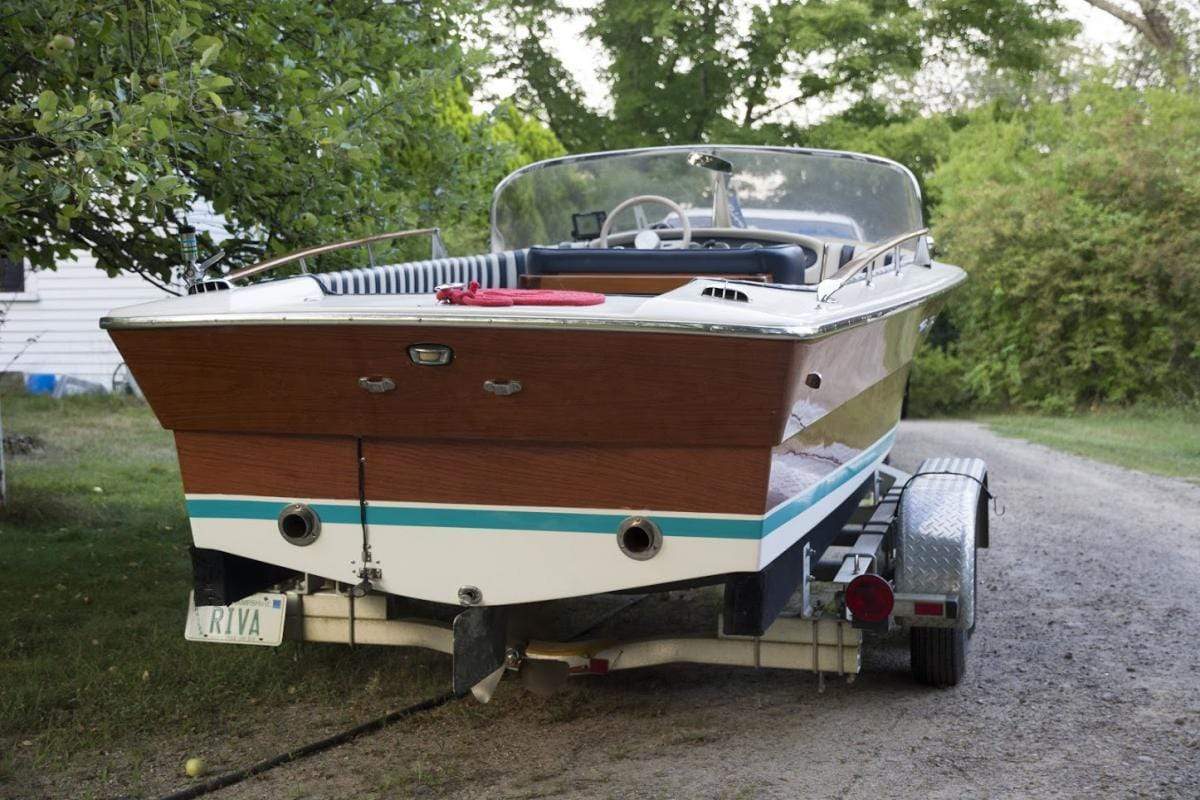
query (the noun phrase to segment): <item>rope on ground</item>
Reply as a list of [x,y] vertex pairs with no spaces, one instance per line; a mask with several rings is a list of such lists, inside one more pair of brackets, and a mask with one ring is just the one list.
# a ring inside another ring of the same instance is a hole
[[191,800],[241,782],[280,766],[343,744],[361,735],[379,730],[387,726],[426,711],[432,710],[464,695],[449,692],[391,712],[372,720],[259,762],[245,768],[224,773],[200,783],[161,797],[159,800]]
[[[449,692],[392,712],[319,740],[309,743],[238,770],[227,772],[181,790],[162,796],[157,800],[191,800],[241,782],[280,766],[346,743],[364,734],[374,732],[394,723],[437,708],[466,695]],[[571,636],[570,640],[577,640],[648,596],[636,595],[618,607],[607,612]]]

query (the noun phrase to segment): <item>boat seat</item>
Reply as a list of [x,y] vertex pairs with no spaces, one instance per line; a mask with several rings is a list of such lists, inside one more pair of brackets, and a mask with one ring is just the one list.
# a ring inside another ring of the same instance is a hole
[[506,288],[518,286],[519,275],[524,274],[527,250],[517,250],[488,254],[410,262],[311,274],[326,295],[407,294],[432,293],[437,285],[477,281],[483,288]]
[[310,275],[327,295],[400,294],[432,293],[437,285],[477,281],[483,288],[512,288],[522,286],[522,276],[619,275],[700,276],[705,275],[742,276],[786,284],[812,283],[819,279],[818,270],[828,277],[860,250],[851,244],[832,244],[826,251],[824,266],[817,263],[816,253],[797,245],[781,245],[729,250],[655,250],[542,247],[486,254],[364,267]]
[[671,249],[655,250],[581,248],[530,248],[526,260],[526,274],[531,276],[584,274],[657,275],[673,275],[770,276],[769,281],[786,284],[804,284],[806,269],[816,263],[816,254],[798,245],[789,244],[739,249],[718,250],[700,249],[676,250]]

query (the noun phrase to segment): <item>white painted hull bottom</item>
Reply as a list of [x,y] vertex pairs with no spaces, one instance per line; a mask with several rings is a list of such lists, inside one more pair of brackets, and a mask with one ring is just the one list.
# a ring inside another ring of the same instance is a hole
[[[644,509],[596,509],[475,506],[372,502],[366,511],[372,564],[382,576],[372,581],[375,589],[392,594],[457,605],[460,586],[478,587],[484,605],[501,605],[559,599],[762,569],[816,527],[856,490],[882,463],[895,439],[895,429],[811,486],[762,515],[702,515]],[[189,494],[187,499],[195,545],[349,583],[359,583],[363,540],[358,503],[339,500]],[[619,549],[616,533],[619,522],[634,514],[655,520],[663,531],[663,547],[652,559],[632,560]],[[284,506],[297,501],[311,505],[322,518],[321,535],[309,546],[296,546],[283,539],[277,529],[277,515]]]

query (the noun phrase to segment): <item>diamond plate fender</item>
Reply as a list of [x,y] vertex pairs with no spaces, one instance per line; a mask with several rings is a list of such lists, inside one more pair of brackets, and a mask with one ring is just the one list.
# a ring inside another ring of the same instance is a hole
[[975,549],[987,544],[987,506],[984,491],[988,469],[982,460],[973,458],[932,458],[923,462],[904,488],[897,517],[895,582],[897,591],[902,593],[955,595],[959,598],[957,619],[921,620],[922,627],[956,627],[969,629],[974,626]]

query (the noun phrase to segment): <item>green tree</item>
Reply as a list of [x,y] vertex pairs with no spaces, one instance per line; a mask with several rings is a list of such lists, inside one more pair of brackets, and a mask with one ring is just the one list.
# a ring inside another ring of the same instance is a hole
[[602,0],[581,13],[588,15],[587,42],[608,64],[604,75],[613,100],[611,112],[588,108],[578,85],[546,46],[553,17],[573,13],[556,0],[522,0],[504,6],[505,51],[513,54],[500,71],[517,81],[519,99],[544,115],[553,131],[569,150],[594,149],[709,140],[744,141],[780,133],[766,124],[785,110],[836,99],[842,104],[864,97],[885,78],[914,75],[932,56],[956,53],[982,59],[998,68],[1027,73],[1044,64],[1045,45],[1071,34],[1076,26],[1059,18],[1056,0],[813,0],[752,5],[731,0]]
[[458,34],[464,3],[412,4],[359,1],[144,0],[99,4],[82,0],[22,0],[0,13],[0,218],[0,250],[46,268],[78,247],[92,251],[108,271],[128,269],[163,278],[178,259],[177,230],[195,199],[208,200],[237,236],[228,246],[233,264],[255,256],[254,247],[283,252],[315,241],[430,223],[481,224],[486,194],[477,184],[509,161],[511,148],[489,133],[490,121],[470,114],[467,89],[473,71]]

